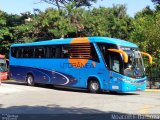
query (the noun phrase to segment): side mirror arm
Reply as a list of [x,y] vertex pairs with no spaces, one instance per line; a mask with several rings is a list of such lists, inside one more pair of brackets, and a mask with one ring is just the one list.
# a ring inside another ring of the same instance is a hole
[[127,63],[128,63],[128,57],[127,53],[122,50],[116,49],[108,49],[108,51],[114,52],[122,54],[124,58],[124,62]]
[[153,63],[153,59],[151,55],[147,53],[143,52],[140,52],[141,54],[148,57],[149,59],[149,63],[152,64]]

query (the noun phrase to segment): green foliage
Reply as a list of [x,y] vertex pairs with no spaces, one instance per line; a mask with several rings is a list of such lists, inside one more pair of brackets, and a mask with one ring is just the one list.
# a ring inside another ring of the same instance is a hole
[[[0,11],[0,52],[1,54],[5,54],[9,52],[10,41],[12,37],[12,33],[10,31],[9,27],[7,25],[7,13]],[[6,39],[8,40],[5,40]]]
[[[86,10],[79,7],[86,6],[90,6],[92,2],[96,2],[96,0],[89,0],[87,1],[72,1],[65,3],[63,2],[65,9],[62,8],[58,10],[50,8],[45,10],[44,12],[39,11],[38,13],[32,14],[28,12],[23,13],[20,15],[9,15],[5,13],[1,12],[0,25],[1,28],[0,33],[0,40],[6,42],[3,42],[4,47],[2,48],[7,50],[9,45],[13,43],[25,42],[29,42],[37,40],[51,39],[64,37],[68,37],[91,36],[104,36],[120,38],[124,39],[128,39],[129,34],[132,29],[131,22],[132,24],[132,18],[129,17],[126,13],[126,6],[124,5],[114,5],[113,8],[105,8],[103,7],[99,8],[95,8],[91,10]],[[8,43],[6,44],[4,46],[4,43]],[[61,5],[62,3],[58,4]]]
[[69,16],[70,15],[71,15],[73,10],[81,7],[90,7],[92,4],[93,3],[97,2],[97,0],[40,0],[42,1],[40,2],[44,1],[43,2],[54,5],[55,6],[58,8],[59,12],[61,12],[61,10],[65,10]]
[[[153,58],[154,64],[153,62],[153,66],[158,66],[156,65],[160,64],[160,41],[159,43],[160,37],[160,11],[158,10],[152,10],[148,7],[145,8],[145,9],[138,13],[137,13],[133,22],[133,28],[134,28],[130,35],[130,38],[131,40],[139,45],[141,50],[144,51],[145,51],[151,54]],[[145,63],[147,63],[146,66],[148,66],[150,68],[148,65],[148,62]]]
[[77,8],[84,6],[87,6],[88,7],[92,5],[92,3],[98,1],[96,0],[40,0],[49,4],[51,4],[58,7],[59,8],[65,8],[66,5],[70,5],[73,4],[71,5],[75,4],[74,5],[72,8],[76,7]]
[[124,39],[128,39],[129,35],[129,31],[130,32],[132,27],[130,26],[131,24],[131,20],[132,20],[126,13],[126,7],[123,5],[117,5],[112,8],[105,8],[103,7],[99,8],[95,8],[92,10],[88,10],[78,9],[74,11],[73,12],[72,20],[76,27],[77,27],[78,31],[79,32],[83,33],[83,36],[103,36],[114,37]]

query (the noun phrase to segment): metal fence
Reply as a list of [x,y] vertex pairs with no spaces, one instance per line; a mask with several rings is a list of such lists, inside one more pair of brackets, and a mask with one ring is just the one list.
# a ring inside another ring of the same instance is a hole
[[156,88],[160,89],[160,66],[152,66],[148,71],[147,73],[148,77],[148,87],[151,88]]

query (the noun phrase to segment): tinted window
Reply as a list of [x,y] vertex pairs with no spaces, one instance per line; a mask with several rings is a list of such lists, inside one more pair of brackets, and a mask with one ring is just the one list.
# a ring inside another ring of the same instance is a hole
[[62,45],[61,56],[61,58],[69,58],[69,45]]
[[49,46],[48,48],[49,54],[49,58],[56,58],[57,56],[57,54],[56,51],[57,53],[56,48],[55,46]]
[[108,49],[112,49],[110,48],[115,49],[117,48],[116,45],[107,43],[97,43],[98,46],[102,54],[107,65],[108,67],[109,65],[109,53]]
[[34,48],[32,47],[24,47],[23,52],[23,58],[33,58],[34,56]]
[[90,59],[95,61],[99,61],[98,58],[98,56],[94,47],[93,44],[73,44],[71,45],[54,45],[46,46],[42,46],[22,47],[18,47],[12,48],[11,52],[12,56],[20,58],[66,58],[81,59],[79,58],[86,59]]
[[68,54],[70,59],[90,59],[95,61],[99,61],[98,56],[94,47],[93,44],[87,43],[83,43],[79,44],[72,44],[68,46]]
[[23,48],[21,47],[17,47],[17,58],[22,58],[23,56]]
[[123,72],[123,63],[122,59],[121,54],[115,52],[111,52],[107,50],[110,49],[117,49],[117,46],[113,44],[103,43],[98,43],[99,48],[102,54],[109,69],[110,69],[116,72],[121,73]]
[[89,59],[90,57],[91,51],[91,47],[89,43],[84,44],[86,43],[78,44],[80,43],[76,44],[73,44],[69,45],[69,58],[78,59],[76,58],[81,59]]
[[49,58],[68,58],[69,54],[68,53],[68,45],[55,45],[51,46],[48,46],[49,56],[48,54]]
[[46,57],[45,50],[46,52],[45,48],[47,47],[35,47],[35,58],[46,58]]
[[[62,49],[60,45],[55,45],[54,48],[55,46],[54,50],[56,51],[52,51],[56,54],[55,55],[52,53],[55,57],[56,58],[61,58]],[[52,48],[52,50],[53,50],[53,49]]]
[[17,48],[15,47],[11,47],[11,56],[13,57],[17,57]]
[[90,59],[95,61],[99,62],[99,59],[96,51],[94,46],[93,45],[92,43],[91,45],[91,50]]

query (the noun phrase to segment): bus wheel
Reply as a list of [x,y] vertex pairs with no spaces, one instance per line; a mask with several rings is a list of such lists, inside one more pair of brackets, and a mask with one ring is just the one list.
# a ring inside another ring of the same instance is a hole
[[96,80],[90,80],[88,85],[88,89],[90,93],[100,93],[101,91],[99,82]]
[[30,86],[34,86],[34,79],[32,75],[27,75],[27,80],[26,80],[28,85]]

